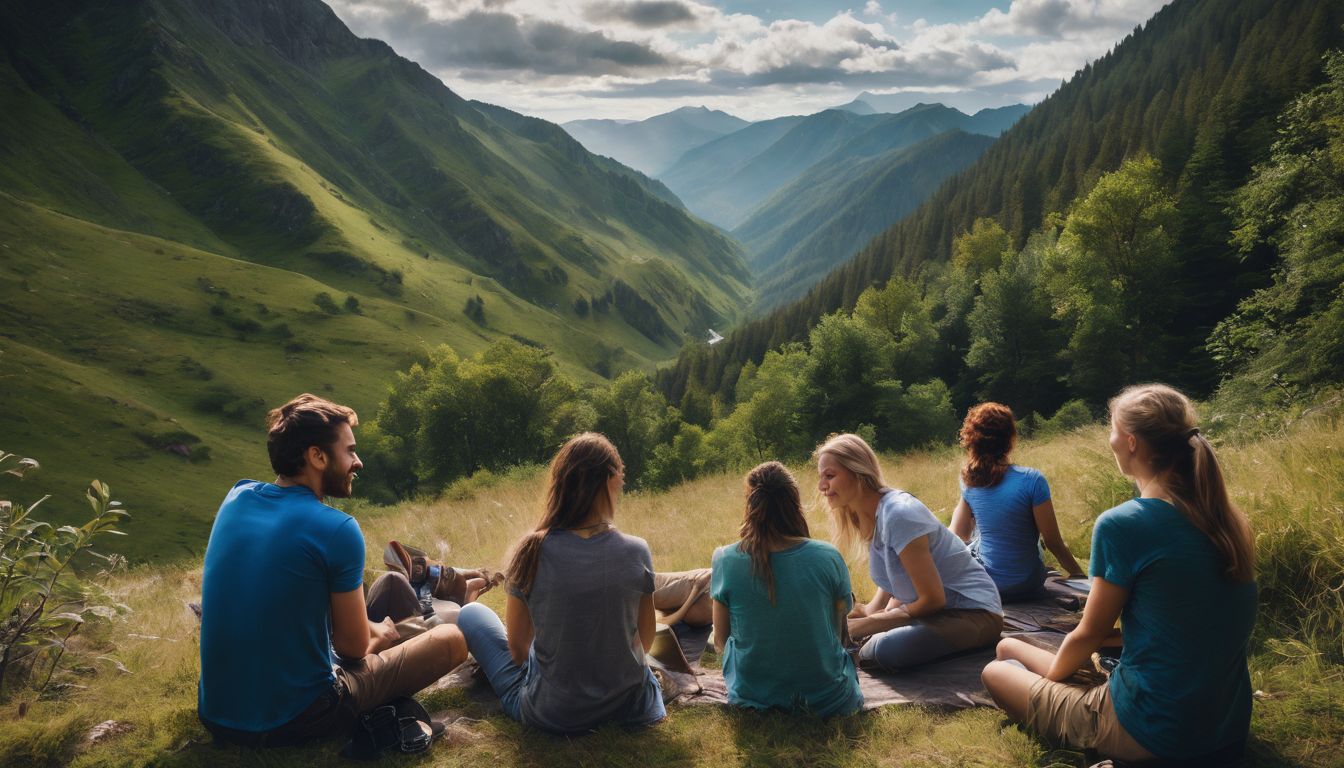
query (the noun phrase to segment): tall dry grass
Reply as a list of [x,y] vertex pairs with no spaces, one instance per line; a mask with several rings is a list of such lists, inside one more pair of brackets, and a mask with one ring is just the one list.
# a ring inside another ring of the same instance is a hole
[[[1340,667],[1344,612],[1344,430],[1337,415],[1316,415],[1275,435],[1218,446],[1235,500],[1249,512],[1257,534],[1261,609],[1251,663],[1254,685],[1264,693],[1255,706],[1251,748],[1254,764],[1336,765],[1344,734],[1344,680]],[[64,677],[65,688],[46,701],[13,700],[0,709],[0,765],[337,765],[336,744],[264,753],[212,748],[194,715],[198,669],[196,622],[184,605],[199,595],[200,563],[167,568],[139,568],[117,577],[111,587],[134,611],[128,618],[85,638],[76,669]],[[613,728],[582,739],[562,740],[524,731],[497,715],[466,727],[453,745],[436,747],[427,760],[432,765],[768,765],[790,763],[826,765],[1086,765],[1082,753],[1050,750],[1013,728],[1002,728],[1000,714],[989,709],[950,713],[908,707],[830,722],[705,708],[674,709],[666,725],[637,734]],[[392,537],[417,545],[453,564],[501,566],[513,541],[534,524],[540,510],[545,468],[534,467],[460,482],[440,499],[407,503],[388,509],[351,504],[366,534],[369,578],[381,567],[382,544]],[[726,473],[699,479],[658,494],[627,493],[618,508],[617,527],[649,541],[657,569],[678,570],[707,565],[714,547],[735,541],[743,503],[741,474]],[[1095,515],[1132,494],[1107,449],[1104,428],[1098,426],[1020,446],[1014,460],[1041,469],[1049,480],[1063,535],[1080,560],[1086,560]],[[958,451],[943,448],[882,459],[887,482],[916,494],[946,523],[957,498]],[[829,536],[828,516],[815,497],[813,467],[795,464],[814,537]],[[134,729],[96,746],[83,741],[89,726],[108,719],[124,721]],[[457,690],[434,695],[431,705],[479,718],[484,712]],[[853,582],[860,597],[873,591],[865,567],[855,562]],[[498,610],[502,598],[496,590],[484,601]]]

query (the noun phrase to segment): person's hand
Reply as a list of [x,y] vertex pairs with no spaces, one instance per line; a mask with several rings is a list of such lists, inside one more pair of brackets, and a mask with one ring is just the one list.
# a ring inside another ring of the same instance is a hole
[[386,617],[380,622],[371,624],[371,640],[369,653],[376,653],[396,645],[401,638],[395,624],[390,617]]
[[849,633],[852,639],[859,640],[866,637],[871,634],[868,626],[869,622],[865,616],[855,617],[852,614],[847,623]]

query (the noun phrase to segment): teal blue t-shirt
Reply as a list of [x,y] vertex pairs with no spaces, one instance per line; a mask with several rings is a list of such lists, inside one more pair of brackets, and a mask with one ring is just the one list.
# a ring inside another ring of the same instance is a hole
[[1222,560],[1211,541],[1171,504],[1158,499],[1137,498],[1107,511],[1098,518],[1092,538],[1090,574],[1130,591],[1121,616],[1124,644],[1120,664],[1110,678],[1110,694],[1120,723],[1142,745],[1159,757],[1177,759],[1199,757],[1246,739],[1251,716],[1251,692],[1247,663],[1247,646],[1256,616],[1256,584],[1237,584],[1224,577]]
[[206,721],[248,732],[265,732],[290,721],[334,683],[330,631],[330,595],[358,589],[362,584],[365,550],[363,535],[353,517],[321,503],[309,489],[245,480],[233,486],[217,513],[205,554],[202,585],[201,676],[198,691],[198,711]]
[[711,597],[728,608],[730,615],[730,633],[722,666],[731,704],[762,709],[777,708],[826,716],[856,712],[863,702],[853,661],[840,642],[836,602],[843,601],[847,612],[853,603],[848,567],[837,549],[824,542],[810,539],[771,555],[776,601],[771,605],[765,584],[753,573],[749,556],[733,544],[717,548],[712,559]]

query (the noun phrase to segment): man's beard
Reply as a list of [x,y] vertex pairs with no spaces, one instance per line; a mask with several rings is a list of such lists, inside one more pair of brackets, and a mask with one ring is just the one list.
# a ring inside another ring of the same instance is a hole
[[321,480],[322,497],[347,498],[352,495],[352,489],[353,473],[341,472],[333,463],[329,463],[322,475]]

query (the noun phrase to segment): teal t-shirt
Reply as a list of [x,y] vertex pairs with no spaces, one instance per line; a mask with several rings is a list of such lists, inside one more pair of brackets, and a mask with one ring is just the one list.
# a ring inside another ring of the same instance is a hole
[[804,711],[823,716],[856,712],[863,702],[853,661],[840,642],[836,602],[843,601],[847,612],[853,603],[848,567],[839,552],[828,543],[810,539],[771,555],[776,601],[771,605],[765,583],[753,573],[749,556],[733,544],[717,548],[712,559],[711,597],[729,609],[731,629],[724,654],[723,669],[730,702],[739,706]]
[[218,511],[207,546],[203,570],[198,706],[201,717],[221,726],[258,733],[283,725],[301,712],[334,683],[330,628],[330,594],[349,592],[362,586],[366,542],[354,518],[320,502],[310,490],[302,486],[282,487],[269,483],[246,480],[234,485]]
[[1121,616],[1124,644],[1120,664],[1110,678],[1110,694],[1120,723],[1142,745],[1159,757],[1178,759],[1199,757],[1246,739],[1251,716],[1251,692],[1247,663],[1247,646],[1256,615],[1256,584],[1230,582],[1224,575],[1222,561],[1212,542],[1172,505],[1159,499],[1133,499],[1103,513],[1096,522],[1092,540],[1090,574],[1130,591]]

